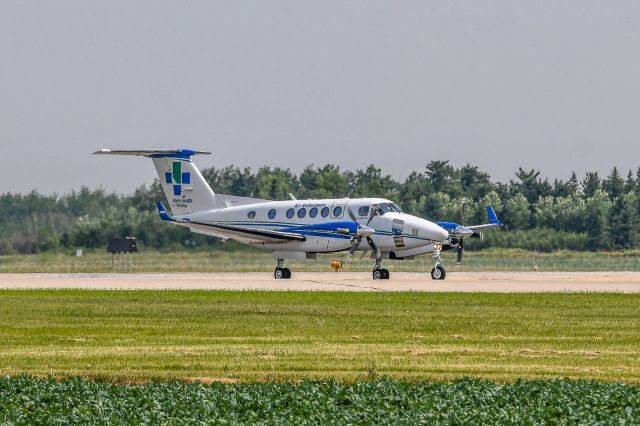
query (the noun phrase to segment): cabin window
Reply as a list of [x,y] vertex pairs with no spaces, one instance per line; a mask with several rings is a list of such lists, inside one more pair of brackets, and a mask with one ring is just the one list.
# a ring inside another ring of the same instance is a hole
[[359,208],[358,212],[359,216],[363,217],[368,216],[369,212],[369,206],[363,206]]
[[274,209],[270,209],[272,210],[269,210],[268,214],[268,218],[270,219],[274,219],[276,215],[276,210]]
[[295,209],[291,208],[287,210],[286,214],[287,218],[291,219],[292,217],[293,219],[294,214],[294,210]]
[[297,214],[299,218],[304,218],[306,215],[306,209],[304,208],[300,208],[302,209],[299,209]]
[[309,212],[309,216],[312,218],[314,218],[316,217],[318,213],[318,209],[316,207],[312,207]]
[[247,213],[247,217],[250,219],[254,219],[256,215],[256,212],[255,211],[251,211]]
[[336,206],[333,210],[333,216],[336,217],[340,217],[342,216],[343,208],[340,206]]
[[329,209],[328,207],[324,207],[321,211],[321,215],[324,219],[325,218],[329,216]]

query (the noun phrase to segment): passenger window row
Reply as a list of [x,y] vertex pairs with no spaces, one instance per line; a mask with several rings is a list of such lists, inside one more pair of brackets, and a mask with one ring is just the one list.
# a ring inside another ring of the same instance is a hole
[[[324,207],[319,211],[317,207],[312,207],[308,212],[309,218],[315,218],[319,213],[322,218],[325,218],[329,216],[330,211],[329,207]],[[307,214],[307,209],[303,207],[303,208],[298,209],[296,214],[296,212],[294,208],[289,208],[286,212],[286,217],[291,220],[295,215],[299,218],[305,218]],[[341,217],[343,212],[343,207],[339,206],[335,206],[333,210],[333,217]],[[272,220],[276,218],[277,214],[276,209],[270,209],[267,214],[268,218]],[[254,219],[256,216],[256,211],[251,210],[247,214],[248,219]],[[366,208],[367,214],[369,209],[368,207],[362,207],[359,211],[360,215],[363,216],[362,212],[364,208]]]

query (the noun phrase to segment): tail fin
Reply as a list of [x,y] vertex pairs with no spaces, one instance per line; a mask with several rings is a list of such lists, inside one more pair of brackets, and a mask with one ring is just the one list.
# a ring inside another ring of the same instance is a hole
[[173,215],[177,216],[222,207],[216,205],[215,194],[191,159],[192,155],[203,154],[211,154],[208,152],[180,149],[136,150],[116,150],[102,149],[93,154],[129,155],[144,156],[153,160],[159,179],[164,191]]
[[488,206],[486,207],[489,219],[489,223],[495,225],[502,225],[502,223],[497,217],[492,207],[493,206]]

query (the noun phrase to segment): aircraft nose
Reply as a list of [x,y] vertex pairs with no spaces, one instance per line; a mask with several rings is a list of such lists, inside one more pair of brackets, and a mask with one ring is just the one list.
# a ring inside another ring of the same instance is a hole
[[449,237],[449,232],[437,224],[428,220],[414,216],[406,215],[405,218],[405,228],[412,227],[414,233],[417,232],[419,236],[425,239],[438,242],[445,242]]
[[421,223],[425,237],[431,240],[436,241],[444,241],[448,239],[449,235],[448,231],[436,224],[427,220],[422,219]]
[[449,233],[443,228],[436,224],[432,223],[431,222],[432,227],[432,231],[431,231],[436,237],[437,238],[432,238],[433,240],[444,241],[449,238]]

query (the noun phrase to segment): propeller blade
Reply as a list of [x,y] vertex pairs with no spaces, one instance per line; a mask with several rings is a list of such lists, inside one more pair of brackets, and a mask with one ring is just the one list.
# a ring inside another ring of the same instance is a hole
[[353,255],[358,248],[361,242],[362,238],[363,237],[355,237],[352,241],[352,245],[348,252],[347,251],[347,256],[351,259]]
[[374,216],[378,214],[378,210],[377,207],[373,206],[371,208],[371,212],[369,218],[366,223],[366,225],[367,227],[370,223]]
[[464,239],[461,239],[457,247],[457,263],[460,264],[462,263],[463,253],[463,248],[464,250],[463,243]]
[[353,209],[348,209],[348,213],[353,222],[355,222],[357,225],[357,220],[355,215],[352,210]]

